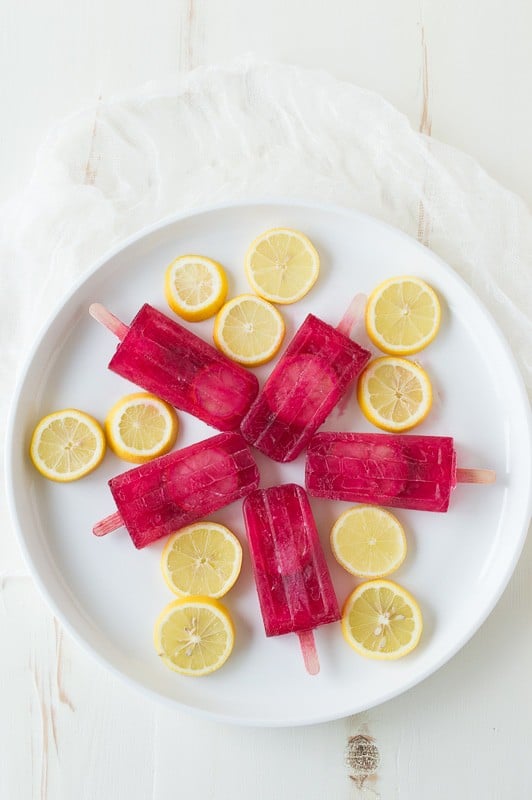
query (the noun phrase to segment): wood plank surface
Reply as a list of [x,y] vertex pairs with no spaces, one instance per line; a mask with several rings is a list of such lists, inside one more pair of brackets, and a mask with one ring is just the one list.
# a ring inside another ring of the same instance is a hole
[[[529,541],[514,576],[498,607],[471,642],[444,668],[409,693],[356,717],[313,727],[289,730],[247,729],[217,724],[154,704],[106,672],[65,633],[44,604],[26,571],[16,546],[3,495],[0,499],[0,642],[0,800],[163,800],[184,796],[200,800],[300,800],[351,800],[358,798],[421,800],[525,799],[531,796],[532,764],[527,752],[532,710],[530,675],[532,668],[532,545]],[[74,109],[152,79],[246,53],[329,70],[337,76],[378,91],[408,116],[413,126],[471,153],[501,183],[532,201],[532,160],[530,156],[532,52],[529,42],[532,25],[532,5],[526,0],[439,3],[434,1],[286,0],[151,0],[150,4],[136,0],[4,1],[0,34],[0,109],[0,200],[8,198],[30,175],[33,156],[49,127]]]

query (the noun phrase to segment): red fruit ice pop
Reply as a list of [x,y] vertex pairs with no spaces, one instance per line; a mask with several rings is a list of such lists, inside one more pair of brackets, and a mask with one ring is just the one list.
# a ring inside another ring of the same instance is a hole
[[312,630],[321,625],[337,621],[340,617],[337,600],[306,493],[299,485],[289,484],[252,492],[243,502],[243,511],[255,579],[266,635],[275,636],[290,633],[298,633],[307,671],[315,675],[320,669]]
[[114,372],[158,396],[177,408],[193,415],[215,428],[224,431],[237,430],[258,391],[257,377],[229,359],[209,344],[179,324],[148,304],[143,305],[128,327],[96,302],[89,307],[90,314],[119,338],[120,342],[108,366]]
[[135,546],[140,549],[162,537],[206,516],[255,490],[259,482],[259,473],[249,447],[240,435],[235,433],[224,433],[161,457],[112,478],[109,483],[118,511],[96,524],[93,530],[95,535],[102,536],[122,526],[126,527]]
[[451,493],[457,482],[478,483],[490,483],[495,481],[495,474],[492,470],[474,469],[457,469],[454,443],[452,437],[353,433],[320,433],[314,436],[307,451],[306,468],[306,486],[309,493],[317,497],[419,510],[444,512],[448,510]]
[[246,440],[274,460],[284,462],[294,460],[306,446],[317,429],[321,425],[345,392],[353,379],[359,374],[370,359],[370,353],[336,329],[309,313],[287,348],[242,422],[241,431]]

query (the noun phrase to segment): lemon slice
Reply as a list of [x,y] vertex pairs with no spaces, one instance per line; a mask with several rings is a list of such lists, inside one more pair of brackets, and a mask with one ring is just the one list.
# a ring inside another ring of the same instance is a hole
[[154,632],[154,642],[156,650],[163,663],[172,670],[188,676],[202,676],[212,673],[223,665],[231,653],[234,643],[234,627],[227,609],[217,600],[200,595],[176,600],[165,607],[156,622]]
[[58,482],[68,482],[76,480],[93,471],[101,462],[105,453],[105,439],[103,431],[98,422],[87,414],[76,409],[65,409],[53,413],[43,418],[34,429],[30,447],[30,457],[37,470],[45,477]]
[[215,314],[223,304],[227,295],[228,286],[226,274],[222,266],[218,263],[207,257],[195,255],[184,255],[177,258],[168,266],[165,276],[165,296],[170,307],[176,314],[189,321],[199,321],[207,319]]
[[250,285],[258,295],[272,302],[283,304],[294,303],[306,295],[318,278],[320,263],[319,255],[309,239],[302,233],[286,228],[277,228],[265,232],[254,240],[245,256],[245,269]]
[[147,393],[133,393],[122,398],[110,409],[105,422],[105,428],[109,445],[116,455],[125,460],[134,463],[144,463],[169,451],[175,443],[178,430],[178,421],[175,409],[154,395]]
[[179,530],[170,537],[166,544],[161,557],[161,571],[168,586],[177,596],[200,595],[218,598],[226,594],[234,584],[239,575],[242,562],[242,548],[236,536],[223,525],[211,522],[199,522]]
[[375,359],[370,362],[359,378],[357,394],[360,407],[368,420],[378,427],[391,432],[397,432],[409,430],[425,419],[431,409],[432,401],[432,387],[427,373],[418,365],[405,359],[388,356]]
[[357,506],[345,511],[338,519],[331,530],[331,547],[336,560],[351,574],[366,578],[384,577],[398,568],[402,563],[406,555],[407,547],[405,533],[398,519],[391,513],[378,507],[364,506]]
[[435,337],[439,329],[441,317],[440,303],[435,292],[427,283],[416,277],[393,277],[376,287],[368,299],[365,315],[367,332],[374,344],[386,353],[398,355],[407,355],[415,353],[427,346]]
[[230,358],[245,366],[255,366],[265,363],[273,358],[280,349],[285,333],[285,324],[279,311],[267,301],[254,295],[240,295],[227,302],[218,313],[215,321],[213,337],[217,347]]
[[423,625],[421,611],[418,604],[409,592],[397,584],[387,580],[378,579],[360,584],[346,600],[342,614],[342,632],[348,644],[361,655],[375,659],[388,660],[397,659],[411,652],[419,642]]

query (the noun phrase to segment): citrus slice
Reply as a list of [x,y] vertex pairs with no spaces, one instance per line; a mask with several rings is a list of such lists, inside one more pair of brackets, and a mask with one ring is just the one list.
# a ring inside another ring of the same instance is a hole
[[361,655],[376,659],[387,660],[397,659],[411,652],[419,642],[423,625],[421,611],[418,604],[411,594],[402,587],[392,581],[377,579],[360,584],[346,600],[342,614],[342,632],[348,644]]
[[234,643],[234,627],[227,609],[217,600],[200,595],[176,600],[165,607],[155,624],[154,635],[155,648],[163,663],[173,671],[190,676],[202,676],[212,673],[223,665],[231,653]]
[[265,232],[255,239],[245,255],[245,269],[250,285],[258,295],[272,302],[283,304],[294,303],[306,295],[318,278],[320,263],[319,255],[309,239],[302,233],[286,228],[276,228]]
[[197,522],[178,531],[168,539],[161,557],[161,568],[163,576],[170,590],[179,596],[200,595],[218,598],[226,594],[234,584],[240,572],[242,561],[242,548],[236,536],[223,525],[212,522]]
[[331,547],[336,560],[351,574],[366,578],[384,577],[398,568],[406,557],[407,545],[404,531],[396,516],[381,508],[370,506],[356,506],[344,512],[335,523],[331,531]]
[[76,480],[93,471],[101,462],[105,453],[105,438],[102,428],[96,420],[87,414],[76,409],[64,409],[53,413],[43,418],[36,427],[33,433],[30,448],[30,457],[37,470],[45,477],[58,482],[68,482]]
[[378,358],[369,363],[359,378],[357,394],[360,407],[368,420],[378,427],[391,432],[397,432],[409,430],[425,419],[431,409],[432,401],[432,388],[428,375],[419,365],[402,358],[388,356]]
[[222,266],[212,259],[197,255],[184,255],[175,259],[168,267],[165,274],[165,296],[170,307],[176,314],[189,321],[198,321],[207,319],[215,314],[223,304],[227,295],[228,286],[226,274]]
[[273,358],[280,349],[285,333],[285,326],[282,316],[275,307],[265,300],[254,295],[240,295],[227,302],[218,313],[215,321],[213,337],[217,347],[230,358],[245,366],[255,366],[265,363]]
[[386,353],[398,355],[407,355],[415,353],[427,346],[435,337],[440,326],[441,312],[439,301],[435,291],[420,278],[407,276],[388,279],[375,288],[368,298],[365,315],[367,332],[374,344]]
[[105,428],[109,445],[115,454],[126,461],[134,463],[143,463],[168,452],[174,445],[178,430],[178,421],[175,409],[151,393],[133,393],[122,398],[110,409],[105,422]]

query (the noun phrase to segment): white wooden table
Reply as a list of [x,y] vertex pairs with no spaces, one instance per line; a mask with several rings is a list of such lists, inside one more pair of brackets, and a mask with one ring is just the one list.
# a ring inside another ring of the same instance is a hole
[[[359,716],[326,725],[290,730],[253,730],[222,726],[152,704],[103,671],[67,637],[44,605],[24,567],[8,525],[0,541],[0,800],[161,800],[172,797],[296,800],[367,798],[419,800],[530,798],[532,774],[528,737],[532,718],[532,580],[532,542],[528,543],[508,590],[483,628],[445,668],[405,695]],[[532,6],[528,0],[447,0],[380,0],[361,2],[349,0],[171,0],[47,0],[4,0],[0,36],[0,100],[3,118],[0,130],[0,201],[6,198],[30,176],[34,153],[51,125],[73,109],[154,78],[249,52],[272,59],[325,68],[337,76],[378,91],[408,116],[413,126],[470,153],[501,183],[532,201],[532,161],[530,154],[532,67]],[[366,750],[366,772],[358,773],[344,761],[349,737]]]

